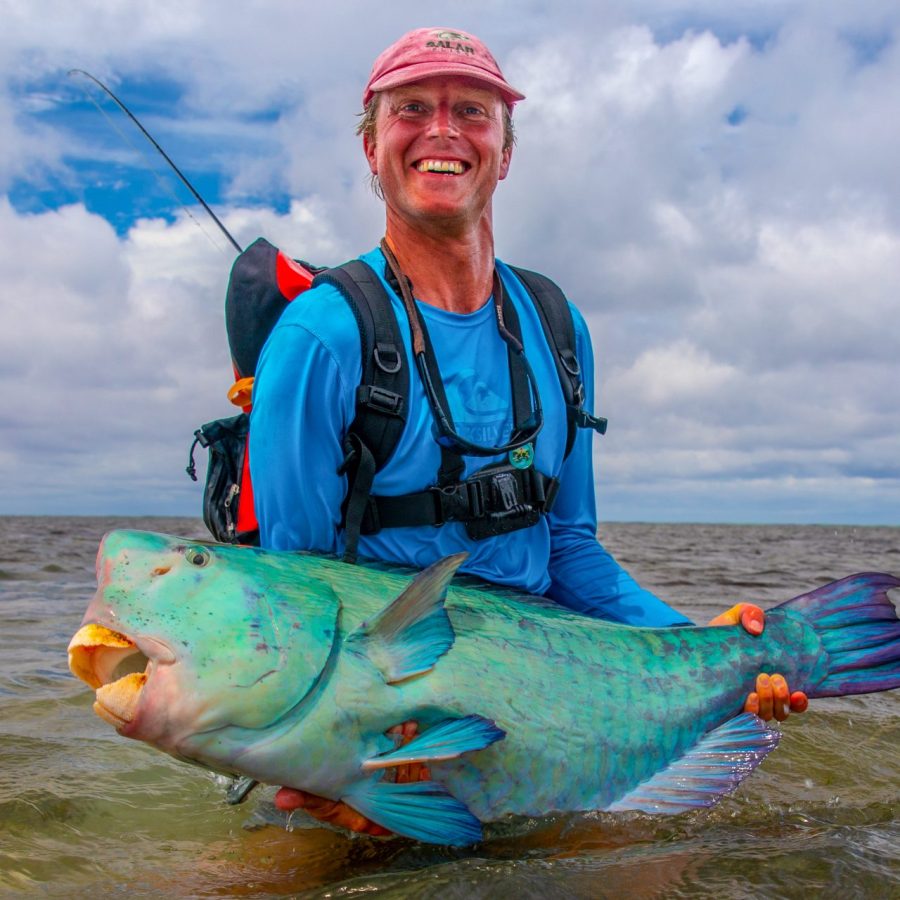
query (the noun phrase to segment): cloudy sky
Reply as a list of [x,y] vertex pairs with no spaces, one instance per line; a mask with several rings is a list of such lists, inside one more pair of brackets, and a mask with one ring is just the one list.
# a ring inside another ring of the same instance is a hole
[[900,524],[900,5],[894,0],[649,0],[526,2],[412,2],[267,0],[227,5],[206,0],[78,0],[0,0],[0,276],[3,316],[0,332],[0,513],[197,514],[201,490],[183,474],[191,431],[201,423],[231,413],[222,298],[233,253],[204,213],[163,169],[136,131],[74,68],[86,69],[108,82],[191,178],[243,246],[262,234],[292,254],[323,264],[338,263],[375,245],[384,223],[354,130],[360,92],[375,54],[408,28],[439,24],[472,31],[490,43],[511,82],[529,96],[516,110],[519,143],[494,205],[498,256],[553,276],[587,315],[597,354],[599,409],[610,418],[610,433],[596,444],[600,519]]

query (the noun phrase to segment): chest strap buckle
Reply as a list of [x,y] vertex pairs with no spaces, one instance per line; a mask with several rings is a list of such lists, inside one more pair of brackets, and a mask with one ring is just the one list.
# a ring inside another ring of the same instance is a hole
[[478,481],[469,480],[442,487],[434,487],[430,489],[435,501],[435,525],[439,526],[449,521],[465,521],[475,518],[481,518],[484,514],[484,498],[482,484]]

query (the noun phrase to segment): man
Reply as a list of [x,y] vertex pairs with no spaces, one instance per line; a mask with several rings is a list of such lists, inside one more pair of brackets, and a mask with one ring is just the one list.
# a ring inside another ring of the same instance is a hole
[[[382,281],[401,326],[407,361],[413,369],[405,428],[391,457],[374,478],[370,494],[380,497],[420,497],[447,475],[447,453],[460,465],[451,487],[484,472],[521,484],[520,462],[556,491],[552,508],[506,533],[486,538],[462,520],[384,528],[358,536],[360,555],[421,568],[444,556],[465,550],[469,555],[461,570],[549,598],[586,614],[633,625],[662,626],[689,624],[689,620],[637,584],[597,542],[590,430],[580,430],[568,455],[566,415],[555,360],[533,302],[518,277],[494,256],[492,205],[495,188],[508,175],[513,151],[512,108],[525,97],[508,84],[494,58],[479,39],[450,29],[428,28],[411,31],[377,57],[364,93],[363,148],[387,212],[383,246],[361,257]],[[351,311],[337,287],[323,284],[286,310],[259,357],[249,455],[263,547],[343,552],[348,544],[341,508],[347,494],[345,438],[355,415],[361,368],[359,331]],[[761,676],[747,707],[778,718],[805,702],[800,694],[791,698],[783,678]],[[372,830],[371,824],[341,804],[282,791],[280,806],[299,807],[357,830]],[[589,410],[593,403],[593,360],[588,330],[574,307],[575,345]],[[740,603],[713,624],[741,624],[753,634],[763,631],[763,613],[756,607]],[[523,442],[522,396],[529,398],[532,426],[543,416],[543,428]],[[518,319],[525,363],[508,335],[510,308]],[[415,367],[430,342],[432,369]],[[526,371],[527,389],[516,390],[516,365]],[[414,723],[403,723],[400,738],[414,734]]]

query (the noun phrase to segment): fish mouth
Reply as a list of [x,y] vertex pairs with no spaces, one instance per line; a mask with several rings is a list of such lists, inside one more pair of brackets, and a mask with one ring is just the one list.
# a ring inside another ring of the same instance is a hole
[[98,624],[89,624],[82,627],[71,640],[68,649],[69,666],[72,673],[97,691],[93,710],[98,716],[120,730],[133,722],[143,688],[148,678],[152,662],[132,639],[121,633]]

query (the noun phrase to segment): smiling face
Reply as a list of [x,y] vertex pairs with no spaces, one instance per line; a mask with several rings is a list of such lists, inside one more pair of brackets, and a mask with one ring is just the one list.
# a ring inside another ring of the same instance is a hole
[[490,223],[491,199],[498,182],[507,176],[513,147],[504,147],[503,102],[498,91],[472,79],[452,76],[430,78],[384,92],[379,98],[374,136],[364,136],[364,148],[372,173],[378,176],[387,207],[389,228],[393,218],[414,229],[433,233],[462,234],[484,222]]

